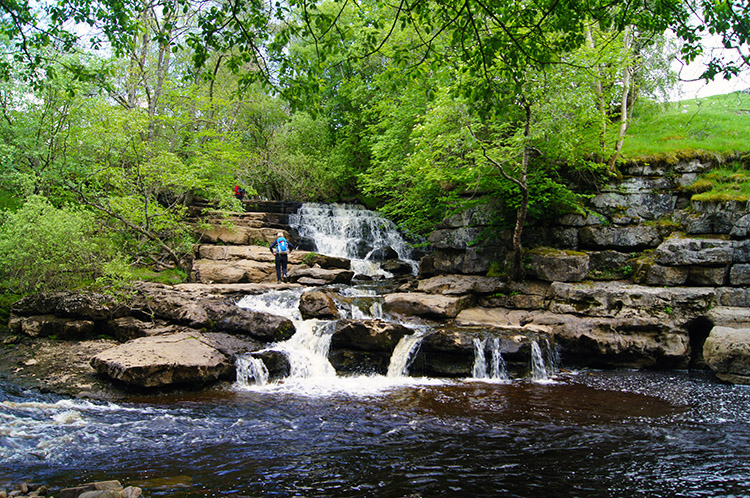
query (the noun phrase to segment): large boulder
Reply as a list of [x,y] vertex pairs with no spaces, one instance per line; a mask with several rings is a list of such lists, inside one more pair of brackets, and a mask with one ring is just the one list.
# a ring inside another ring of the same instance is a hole
[[715,305],[717,297],[714,289],[702,287],[678,287],[674,288],[652,287],[621,282],[603,282],[579,284],[556,282],[550,286],[550,301],[549,311],[564,314],[572,314],[599,317],[627,317],[648,319],[654,317],[679,323],[697,315],[705,313]]
[[330,362],[337,372],[345,373],[370,374],[383,374],[387,373],[391,357],[396,346],[405,335],[411,334],[413,331],[402,325],[378,320],[342,320],[337,323],[332,336],[328,358]]
[[656,227],[644,226],[606,227],[604,226],[588,226],[580,229],[579,234],[580,242],[582,247],[594,249],[606,249],[622,251],[630,251],[641,250],[658,246],[662,239],[660,232]]
[[576,282],[584,280],[588,276],[590,265],[590,260],[588,254],[581,252],[566,250],[562,250],[551,248],[536,248],[529,251],[531,270],[539,279],[552,282],[556,281],[567,282]]
[[449,318],[453,318],[465,307],[469,304],[471,298],[464,296],[448,296],[419,293],[396,293],[386,295],[383,306],[386,311],[404,315],[414,315],[440,319]]
[[189,329],[167,335],[138,338],[100,353],[92,358],[91,364],[97,372],[119,382],[138,388],[151,388],[184,385],[193,386],[211,383],[223,378],[231,378],[234,373],[234,366],[226,356],[210,345],[209,340],[197,331]]
[[299,267],[290,270],[288,274],[290,281],[308,285],[346,284],[350,283],[354,275],[354,271],[341,269],[326,269],[318,267],[307,268],[303,267]]
[[287,318],[271,314],[244,309],[235,306],[226,311],[212,326],[213,330],[246,336],[264,342],[279,342],[289,339],[295,332],[294,324]]
[[471,377],[475,359],[473,335],[456,330],[442,330],[431,334],[424,338],[409,370],[410,375],[419,376],[448,377],[454,378],[465,377]]
[[314,318],[328,320],[338,318],[338,311],[336,305],[333,299],[328,293],[317,290],[303,292],[299,302],[299,308],[300,314],[304,320]]
[[198,282],[209,283],[234,283],[253,282],[258,283],[270,280],[275,277],[275,266],[273,262],[268,262],[249,260],[207,260],[195,260],[191,273],[191,280]]
[[717,377],[725,381],[737,384],[750,384],[750,328],[739,328],[719,326],[714,326],[704,344],[703,351],[703,356],[707,364],[715,373]]
[[331,338],[331,349],[345,348],[366,351],[381,351],[390,354],[403,337],[414,332],[403,325],[376,319],[368,320],[356,320],[346,319],[338,322]]

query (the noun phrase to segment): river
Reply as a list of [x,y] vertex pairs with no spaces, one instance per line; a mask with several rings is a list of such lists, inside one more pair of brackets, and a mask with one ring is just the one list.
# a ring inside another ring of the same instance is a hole
[[281,389],[249,390],[232,386],[204,392],[142,397],[115,404],[102,404],[15,391],[7,385],[0,390],[0,484],[29,479],[55,487],[102,479],[118,479],[125,485],[141,486],[148,496],[194,497],[207,496],[353,497],[516,496],[632,496],[655,497],[750,496],[750,388],[728,386],[689,372],[582,371],[564,372],[547,382],[520,380],[501,382],[463,381],[437,382],[417,379],[389,385],[378,379],[316,395]]

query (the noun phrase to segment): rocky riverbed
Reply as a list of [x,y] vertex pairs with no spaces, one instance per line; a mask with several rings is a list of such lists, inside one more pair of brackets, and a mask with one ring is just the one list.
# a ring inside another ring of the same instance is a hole
[[137,498],[143,495],[141,488],[129,486],[125,488],[119,481],[113,480],[111,481],[101,481],[83,484],[76,486],[58,489],[51,489],[44,485],[25,482],[18,483],[10,490],[0,488],[0,498],[31,498],[36,497],[79,498]]

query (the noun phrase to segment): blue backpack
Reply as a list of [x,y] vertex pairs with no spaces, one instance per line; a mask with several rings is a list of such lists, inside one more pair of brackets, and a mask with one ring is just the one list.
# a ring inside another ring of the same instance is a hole
[[288,244],[286,239],[282,237],[278,239],[277,240],[277,251],[280,253],[286,253],[288,250]]

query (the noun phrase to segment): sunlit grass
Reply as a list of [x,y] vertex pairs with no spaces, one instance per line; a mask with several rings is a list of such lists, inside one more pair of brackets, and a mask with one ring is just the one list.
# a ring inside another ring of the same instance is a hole
[[750,171],[744,168],[740,165],[731,165],[726,167],[716,168],[704,174],[695,182],[686,189],[694,193],[692,200],[717,202],[730,201],[746,201],[750,200]]
[[623,149],[623,153],[626,158],[636,158],[655,155],[666,155],[679,152],[684,155],[688,150],[692,153],[723,154],[738,152],[750,152],[750,93],[735,92],[731,94],[664,104],[661,108],[642,106],[634,117],[630,125]]

